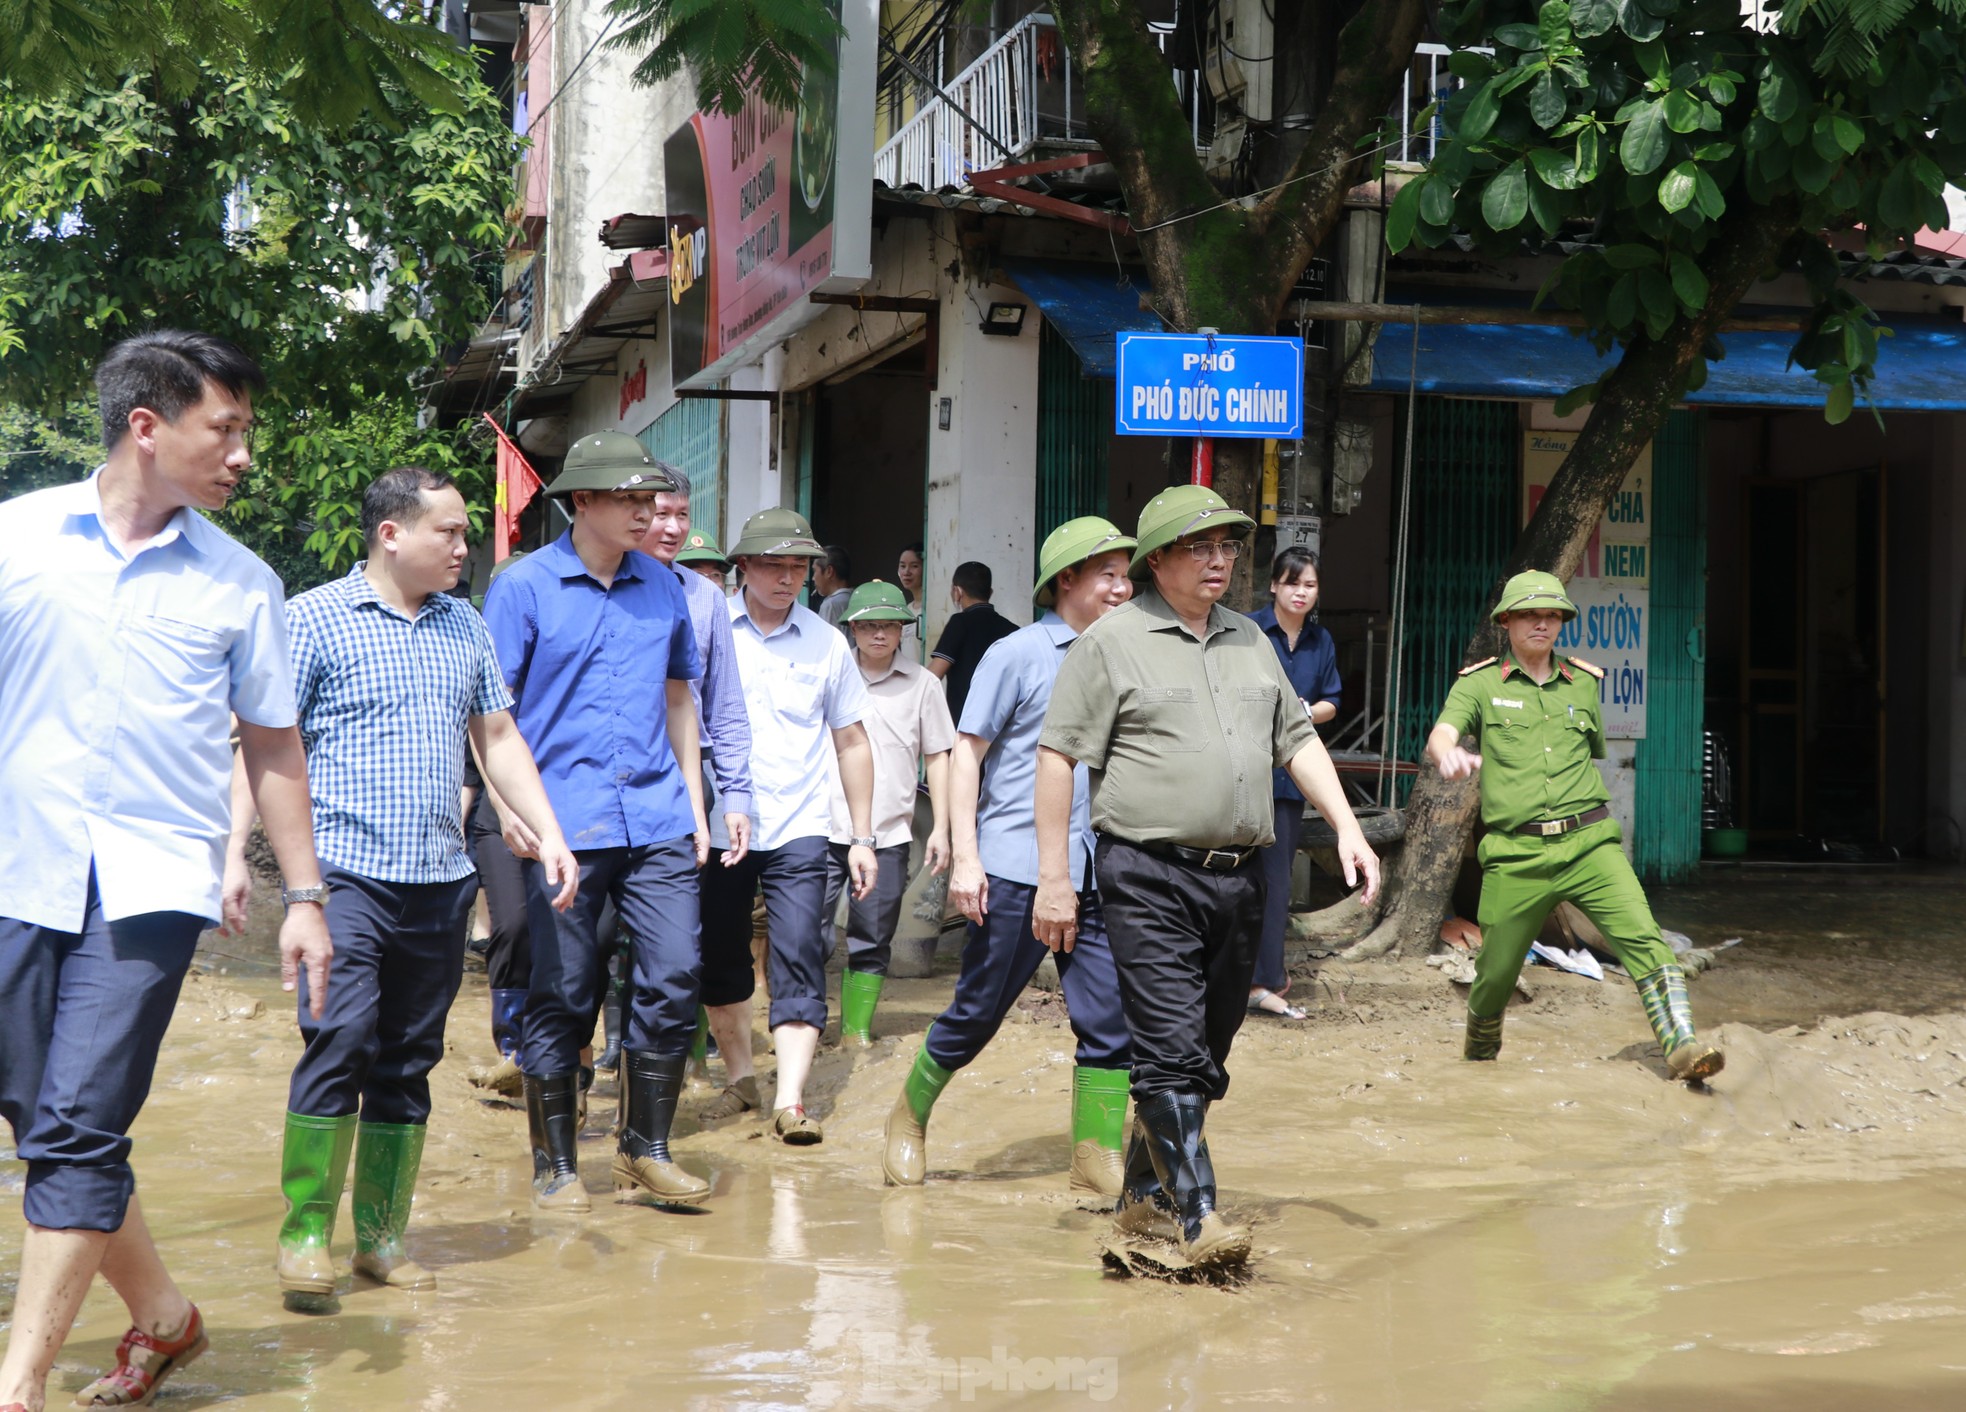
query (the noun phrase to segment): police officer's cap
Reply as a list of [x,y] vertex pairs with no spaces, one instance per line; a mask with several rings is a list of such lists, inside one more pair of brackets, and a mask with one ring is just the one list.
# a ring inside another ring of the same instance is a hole
[[816,540],[807,521],[793,510],[779,507],[760,511],[745,521],[739,538],[730,551],[731,558],[760,555],[813,558],[823,557],[825,550]]
[[619,432],[603,431],[582,436],[568,450],[561,472],[545,492],[550,497],[567,496],[577,491],[600,492],[640,490],[687,494],[689,482],[677,469],[655,459],[634,437]]
[[1075,567],[1096,555],[1135,549],[1137,542],[1134,537],[1126,535],[1108,520],[1097,516],[1085,516],[1068,521],[1054,529],[1041,546],[1039,562],[1039,578],[1033,594],[1034,603],[1043,607],[1054,606],[1056,598],[1055,578],[1065,569]]
[[1142,512],[1139,523],[1137,548],[1131,563],[1132,577],[1142,580],[1148,576],[1147,556],[1154,551],[1163,548],[1183,537],[1219,527],[1229,527],[1236,537],[1248,537],[1256,523],[1248,516],[1232,508],[1210,488],[1197,485],[1182,485],[1165,490],[1151,500]]
[[1491,615],[1494,621],[1499,622],[1510,612],[1528,609],[1555,609],[1567,620],[1575,618],[1578,610],[1569,597],[1562,582],[1554,575],[1539,571],[1526,571],[1509,578]]
[[694,531],[685,539],[683,547],[676,557],[678,563],[710,563],[722,565],[729,561],[719,548],[713,537],[702,531]]
[[877,579],[862,584],[854,589],[841,618],[842,622],[911,622],[916,616],[909,608],[905,597],[899,587]]

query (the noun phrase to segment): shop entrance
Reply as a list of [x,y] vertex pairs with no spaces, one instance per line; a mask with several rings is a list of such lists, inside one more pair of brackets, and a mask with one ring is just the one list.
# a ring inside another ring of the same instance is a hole
[[[894,582],[901,549],[924,540],[929,410],[925,343],[918,340],[873,366],[808,392],[809,433],[801,427],[801,492],[817,539],[846,549],[855,584],[876,578]],[[936,585],[924,583],[924,596],[937,592]]]

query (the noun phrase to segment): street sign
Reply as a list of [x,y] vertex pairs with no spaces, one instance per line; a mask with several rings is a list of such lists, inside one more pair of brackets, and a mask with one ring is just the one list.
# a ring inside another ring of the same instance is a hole
[[1123,332],[1117,335],[1116,432],[1123,435],[1272,438],[1288,440],[1302,436],[1304,347],[1300,338]]

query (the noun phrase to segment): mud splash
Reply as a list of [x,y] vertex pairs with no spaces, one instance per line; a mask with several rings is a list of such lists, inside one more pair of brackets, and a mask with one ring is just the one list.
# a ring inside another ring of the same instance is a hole
[[[1095,1245],[1105,1220],[1066,1195],[1070,1036],[1040,1014],[1021,1018],[948,1089],[930,1126],[930,1183],[909,1192],[879,1186],[880,1124],[949,979],[891,983],[871,1051],[824,1049],[811,1102],[827,1142],[799,1153],[770,1141],[757,1123],[700,1132],[686,1100],[677,1155],[714,1184],[701,1216],[611,1204],[605,1187],[612,1088],[602,1085],[582,1161],[596,1204],[589,1218],[536,1219],[529,1206],[522,1112],[470,1090],[462,1074],[489,1047],[483,979],[470,977],[453,1020],[410,1245],[442,1281],[428,1296],[346,1286],[336,1315],[284,1313],[271,1274],[279,1124],[298,1034],[258,951],[221,941],[187,989],[136,1138],[139,1179],[168,1263],[207,1313],[213,1351],[171,1386],[163,1405],[255,1408],[856,1408],[1281,1405],[1359,1409],[1639,1412],[1677,1404],[1789,1412],[1966,1404],[1966,1019],[1944,994],[1958,983],[1958,937],[1904,946],[1882,994],[1939,1000],[1876,1014],[1879,975],[1813,934],[1766,926],[1693,990],[1732,1058],[1709,1092],[1667,1085],[1630,987],[1532,974],[1533,999],[1513,1010],[1500,1063],[1473,1067],[1458,1060],[1459,994],[1419,964],[1331,969],[1296,990],[1317,1012],[1304,1027],[1252,1021],[1237,1045],[1234,1092],[1210,1122],[1225,1199],[1257,1233],[1256,1278],[1232,1293],[1107,1276]],[[99,1289],[64,1354],[54,1393],[73,1390],[106,1361],[121,1327],[115,1300]],[[18,1255],[18,1164],[0,1163],[0,1298],[10,1302]],[[1815,926],[1865,934],[1867,898],[1812,908]]]

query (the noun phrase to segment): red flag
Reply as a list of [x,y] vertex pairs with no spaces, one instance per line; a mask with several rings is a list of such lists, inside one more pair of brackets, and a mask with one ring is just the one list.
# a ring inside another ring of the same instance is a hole
[[497,437],[496,487],[494,513],[494,564],[510,556],[512,543],[517,535],[520,516],[543,486],[521,451],[488,412],[483,417],[492,427]]

